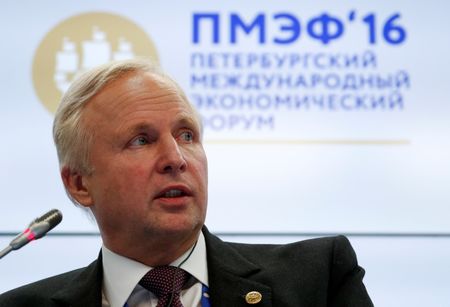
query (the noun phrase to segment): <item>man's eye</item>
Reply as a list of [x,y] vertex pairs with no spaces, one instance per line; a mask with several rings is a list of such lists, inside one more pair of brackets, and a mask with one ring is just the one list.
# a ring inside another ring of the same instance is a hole
[[130,143],[133,146],[140,146],[148,144],[148,142],[147,138],[143,136],[140,136],[136,138]]
[[189,131],[184,131],[181,135],[181,137],[184,141],[191,142],[193,141],[194,137],[193,133]]

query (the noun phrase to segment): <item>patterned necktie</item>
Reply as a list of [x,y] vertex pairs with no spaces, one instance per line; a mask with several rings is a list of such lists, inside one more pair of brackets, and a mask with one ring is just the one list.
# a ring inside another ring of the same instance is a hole
[[161,267],[156,267],[150,271],[140,280],[139,284],[156,295],[158,298],[158,302],[157,307],[169,307],[167,306],[173,294],[173,298],[170,307],[183,307],[183,306],[180,300],[180,292],[183,286],[189,277],[189,274],[185,271],[179,268],[171,266],[159,266]]

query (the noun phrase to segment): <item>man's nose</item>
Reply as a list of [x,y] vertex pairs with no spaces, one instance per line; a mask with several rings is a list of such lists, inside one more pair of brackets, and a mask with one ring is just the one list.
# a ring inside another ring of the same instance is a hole
[[163,173],[170,173],[175,174],[186,171],[187,163],[178,143],[175,139],[171,138],[160,143],[159,160],[157,164],[157,168],[158,172]]

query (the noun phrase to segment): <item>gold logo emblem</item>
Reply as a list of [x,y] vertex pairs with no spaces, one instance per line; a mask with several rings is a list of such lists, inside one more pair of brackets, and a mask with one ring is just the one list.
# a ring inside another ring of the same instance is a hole
[[246,302],[249,304],[258,304],[262,299],[262,294],[260,292],[256,291],[252,291],[248,293],[247,293],[245,297]]
[[60,98],[77,75],[86,70],[113,60],[127,59],[139,56],[150,58],[157,63],[158,59],[156,48],[146,32],[133,22],[123,17],[107,13],[87,13],[68,18],[50,30],[41,42],[34,56],[32,72],[33,82],[36,93],[43,105],[52,113],[56,111]]

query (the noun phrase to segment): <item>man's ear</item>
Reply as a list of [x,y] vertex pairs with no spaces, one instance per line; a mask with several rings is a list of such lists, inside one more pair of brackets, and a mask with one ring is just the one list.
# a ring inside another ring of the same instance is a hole
[[70,196],[81,205],[85,207],[91,207],[93,204],[93,200],[90,194],[87,183],[87,176],[80,173],[81,172],[71,170],[69,167],[63,167],[61,171],[61,176],[65,187]]

